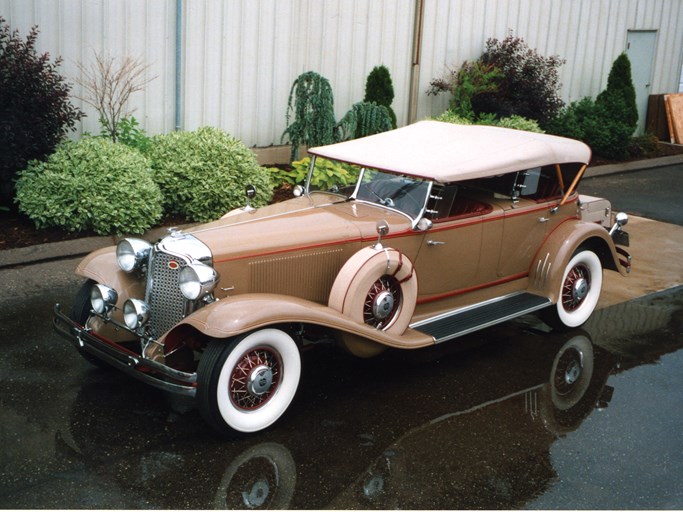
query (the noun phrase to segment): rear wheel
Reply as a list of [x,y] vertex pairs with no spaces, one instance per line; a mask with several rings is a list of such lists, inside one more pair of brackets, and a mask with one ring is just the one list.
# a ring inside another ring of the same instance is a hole
[[596,307],[601,292],[602,282],[602,265],[597,255],[589,250],[583,250],[578,252],[571,258],[564,271],[557,302],[554,306],[545,310],[543,319],[552,327],[558,329],[575,328],[586,322]]
[[270,426],[284,414],[295,395],[301,374],[301,361],[298,348],[292,338],[283,331],[269,328],[256,331],[229,341],[214,340],[209,343],[199,363],[197,397],[200,412],[207,422],[221,433],[239,432],[248,433],[260,431]]

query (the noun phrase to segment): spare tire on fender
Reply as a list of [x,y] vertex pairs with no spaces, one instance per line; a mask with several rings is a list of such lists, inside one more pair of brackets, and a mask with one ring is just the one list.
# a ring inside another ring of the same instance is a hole
[[417,278],[412,261],[396,249],[367,247],[354,254],[344,265],[337,276],[330,294],[328,306],[336,310],[360,323],[364,323],[381,330],[400,335],[405,331],[409,324],[415,309],[418,287]]

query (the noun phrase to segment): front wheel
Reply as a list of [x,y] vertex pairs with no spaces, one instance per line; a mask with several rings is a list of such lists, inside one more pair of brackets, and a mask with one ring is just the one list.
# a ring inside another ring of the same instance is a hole
[[596,254],[589,250],[583,250],[576,253],[571,259],[565,268],[562,279],[557,302],[554,306],[545,310],[543,319],[552,327],[558,329],[575,328],[586,322],[596,307],[602,289],[602,266],[600,260]]
[[237,338],[231,342],[216,340],[209,343],[199,363],[197,397],[200,413],[211,426],[222,433],[240,432],[245,433],[257,432],[268,427],[281,417],[293,399],[297,389],[301,373],[301,361],[298,347],[291,337],[283,331],[269,328],[256,331]]

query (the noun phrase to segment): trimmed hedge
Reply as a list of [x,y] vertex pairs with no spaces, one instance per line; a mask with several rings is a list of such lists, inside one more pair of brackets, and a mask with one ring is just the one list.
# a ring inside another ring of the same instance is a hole
[[256,186],[257,196],[251,201],[252,207],[266,205],[272,196],[272,187],[268,171],[258,165],[255,155],[241,142],[222,130],[211,127],[203,127],[193,132],[173,132],[153,137],[145,153],[150,160],[154,180],[159,186],[164,197],[164,206],[168,212],[181,214],[189,221],[206,222],[217,219],[229,211],[245,204],[245,187],[249,184]]
[[153,181],[147,159],[137,151],[122,144],[116,144],[106,139],[96,138],[85,138],[77,142],[65,142],[44,162],[32,160],[26,169],[18,174],[16,200],[20,210],[35,222],[37,228],[60,227],[70,231],[83,231],[90,230],[103,235],[108,234],[141,233],[158,223],[162,215],[162,197],[159,188]]

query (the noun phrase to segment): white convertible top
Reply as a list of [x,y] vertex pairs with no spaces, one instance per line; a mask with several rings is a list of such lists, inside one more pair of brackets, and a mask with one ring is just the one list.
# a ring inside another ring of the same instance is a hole
[[309,153],[331,159],[392,172],[430,179],[444,183],[485,177],[552,164],[575,163],[587,164],[591,156],[590,148],[580,141],[554,136],[498,127],[474,125],[459,125],[436,121],[422,121],[411,125],[386,132],[340,143],[308,149]]

